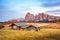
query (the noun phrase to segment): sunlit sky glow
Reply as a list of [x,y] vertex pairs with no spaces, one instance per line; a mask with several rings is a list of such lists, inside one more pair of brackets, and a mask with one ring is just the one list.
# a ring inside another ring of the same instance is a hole
[[26,14],[27,12],[31,12],[33,14],[37,14],[42,12],[53,15],[60,16],[60,0],[0,0],[0,21],[6,21],[13,18],[21,18],[22,17],[23,18]]

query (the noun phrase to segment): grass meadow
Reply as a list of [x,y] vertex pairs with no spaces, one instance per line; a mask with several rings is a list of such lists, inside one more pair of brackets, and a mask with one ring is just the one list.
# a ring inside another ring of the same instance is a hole
[[21,30],[0,30],[0,40],[60,40],[60,29],[50,29],[46,28],[48,29],[41,29],[41,30],[37,32],[38,31],[33,32],[31,31],[27,31],[23,30],[25,31]]

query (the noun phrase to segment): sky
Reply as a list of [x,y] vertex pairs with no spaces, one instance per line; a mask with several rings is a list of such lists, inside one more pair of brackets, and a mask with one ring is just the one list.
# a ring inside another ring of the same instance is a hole
[[41,13],[43,13],[41,12],[46,13],[51,15],[60,16],[60,0],[0,0],[0,21],[7,21],[14,18],[21,18],[25,17],[26,13],[29,12],[35,15],[36,14]]

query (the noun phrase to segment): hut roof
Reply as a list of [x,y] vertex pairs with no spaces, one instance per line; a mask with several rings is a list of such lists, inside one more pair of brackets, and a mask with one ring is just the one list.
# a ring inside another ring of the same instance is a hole
[[24,23],[15,23],[15,25],[20,26],[23,28],[29,27],[28,26],[28,25]]
[[40,27],[36,24],[35,24],[32,26],[38,27]]

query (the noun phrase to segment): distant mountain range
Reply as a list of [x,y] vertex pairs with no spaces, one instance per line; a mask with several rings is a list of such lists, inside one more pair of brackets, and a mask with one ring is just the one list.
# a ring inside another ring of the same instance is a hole
[[16,19],[11,19],[7,21],[9,22],[19,22],[24,21],[24,18],[14,18]]
[[26,22],[39,21],[47,21],[45,22],[50,21],[60,20],[60,17],[59,16],[55,16],[43,13],[40,13],[36,15],[34,15],[28,12],[25,16],[25,18],[19,18],[8,20],[8,22]]

